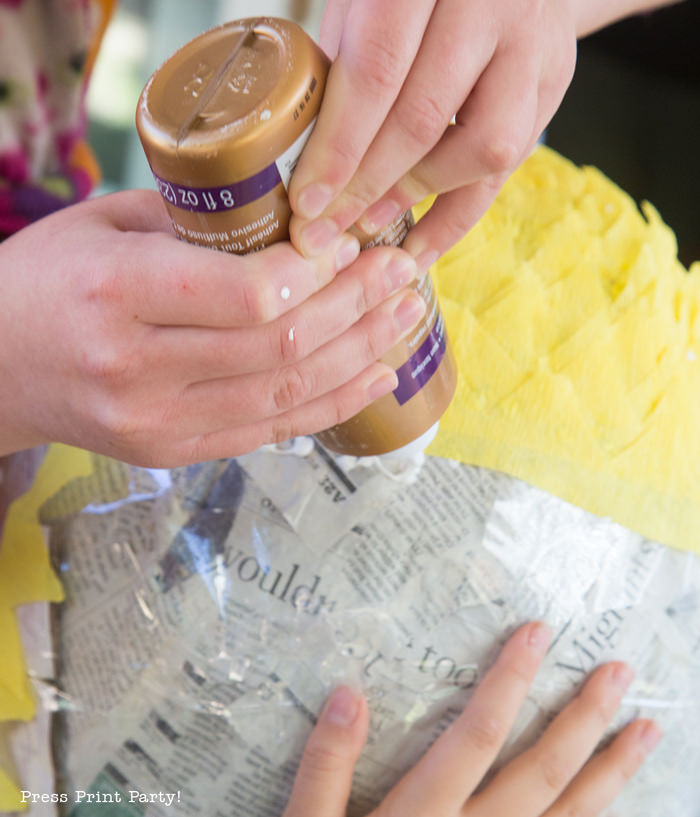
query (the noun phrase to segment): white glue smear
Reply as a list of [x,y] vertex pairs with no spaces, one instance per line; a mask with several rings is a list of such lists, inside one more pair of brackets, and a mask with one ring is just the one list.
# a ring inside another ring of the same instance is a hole
[[[338,455],[334,457],[336,464],[346,473],[355,468],[364,468],[375,469],[387,477],[403,484],[413,484],[417,479],[426,460],[426,455],[422,452],[415,452],[411,454],[357,457],[346,455]],[[316,446],[313,437],[297,437],[283,443],[262,446],[262,450],[281,456],[295,456],[304,458],[310,456]]]
[[355,468],[374,468],[387,477],[403,484],[412,484],[417,481],[422,468],[426,460],[426,455],[421,452],[392,457],[386,455],[362,457],[355,457],[347,455],[342,455],[336,458],[336,462],[341,469],[347,472]]

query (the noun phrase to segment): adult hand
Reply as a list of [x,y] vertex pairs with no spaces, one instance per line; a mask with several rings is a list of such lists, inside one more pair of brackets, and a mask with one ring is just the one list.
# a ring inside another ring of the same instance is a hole
[[[575,699],[556,717],[536,744],[502,768],[485,787],[474,793],[503,745],[549,643],[550,632],[541,624],[528,624],[516,631],[474,694],[461,716],[441,735],[415,767],[404,776],[373,813],[371,817],[431,817],[438,814],[442,817],[562,817],[566,815],[596,815],[611,802],[656,744],[662,734],[653,722],[639,719],[627,725],[605,749],[589,760],[633,676],[627,665],[615,661],[596,670]],[[366,738],[368,719],[367,702],[345,686],[334,691],[307,743],[284,817],[344,817],[351,785],[353,769]]]
[[320,45],[334,59],[317,124],[292,178],[290,198],[295,215],[291,238],[305,255],[314,255],[357,220],[364,232],[373,233],[429,194],[440,194],[432,208],[409,235],[403,246],[417,259],[421,272],[471,228],[486,210],[507,177],[529,153],[558,106],[573,74],[576,49],[576,21],[570,0],[412,0],[409,13],[403,0],[329,0],[323,20]]
[[241,258],[186,244],[173,237],[163,205],[156,192],[132,191],[95,199],[59,212],[23,230],[0,245],[3,287],[0,319],[0,454],[49,441],[62,441],[137,464],[166,467],[251,451],[260,445],[318,431],[346,419],[397,385],[394,371],[376,361],[415,325],[426,307],[416,294],[403,288],[415,277],[415,262],[401,250],[383,247],[360,256],[356,238],[339,235],[322,254],[307,262],[287,242]]

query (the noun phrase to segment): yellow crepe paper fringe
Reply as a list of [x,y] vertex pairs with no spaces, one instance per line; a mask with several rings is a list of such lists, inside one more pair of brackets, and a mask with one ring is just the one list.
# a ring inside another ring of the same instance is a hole
[[595,168],[579,168],[549,149],[541,146],[512,177],[481,222],[434,267],[434,276],[461,374],[456,396],[428,453],[507,472],[596,514],[610,518],[650,538],[675,547],[700,552],[700,362],[700,263],[687,272],[678,260],[675,236],[648,202],[639,211],[633,200]]

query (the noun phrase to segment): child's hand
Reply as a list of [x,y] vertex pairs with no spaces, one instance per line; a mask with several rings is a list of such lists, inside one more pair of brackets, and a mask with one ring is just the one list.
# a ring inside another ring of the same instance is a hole
[[[550,633],[543,625],[531,624],[520,628],[507,644],[459,718],[441,736],[412,770],[393,788],[371,817],[563,817],[567,815],[594,816],[612,801],[658,741],[661,733],[652,721],[638,720],[626,726],[607,748],[589,760],[633,676],[626,664],[610,663],[596,670],[577,696],[553,721],[537,743],[503,768],[484,789],[474,793],[504,743],[549,643]],[[309,739],[284,817],[344,817],[354,768],[366,738],[368,719],[367,702],[344,686],[334,691]]]

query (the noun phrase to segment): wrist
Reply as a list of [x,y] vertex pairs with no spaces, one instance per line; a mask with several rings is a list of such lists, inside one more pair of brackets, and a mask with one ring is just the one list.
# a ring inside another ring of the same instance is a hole
[[5,406],[0,413],[0,458],[4,456],[45,444],[48,440],[19,424],[11,408]]

